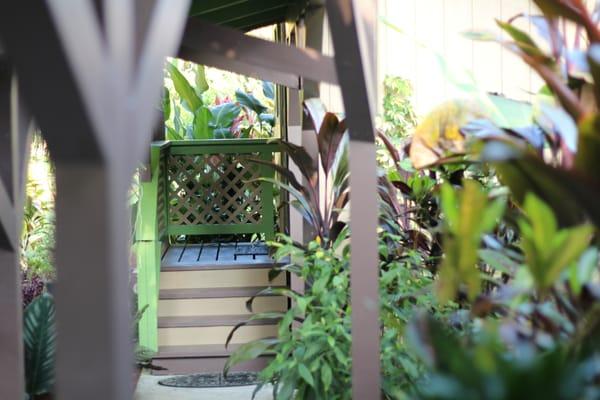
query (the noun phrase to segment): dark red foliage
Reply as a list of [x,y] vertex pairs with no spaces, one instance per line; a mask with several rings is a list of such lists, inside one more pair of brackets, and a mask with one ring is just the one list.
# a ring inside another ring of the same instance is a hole
[[42,294],[45,285],[43,280],[37,276],[27,276],[26,274],[22,274],[22,295],[23,307],[27,307],[35,298]]

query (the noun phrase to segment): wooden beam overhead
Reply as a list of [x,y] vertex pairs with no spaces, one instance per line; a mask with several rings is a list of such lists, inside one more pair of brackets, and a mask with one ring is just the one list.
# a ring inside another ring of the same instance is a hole
[[195,18],[188,20],[184,33],[181,52],[189,57],[193,54],[195,62],[210,65],[211,63],[220,68],[234,71],[244,65],[262,71],[269,70],[290,76],[302,76],[316,81],[337,84],[337,78],[334,61],[332,57],[325,56],[319,52],[311,49],[302,49],[249,36],[237,30],[219,26]]
[[260,67],[236,60],[232,60],[220,54],[193,49],[184,46],[179,49],[178,57],[185,60],[237,73],[241,75],[249,76],[258,79],[271,82],[292,88],[300,88],[300,77],[297,75],[275,71],[266,68]]

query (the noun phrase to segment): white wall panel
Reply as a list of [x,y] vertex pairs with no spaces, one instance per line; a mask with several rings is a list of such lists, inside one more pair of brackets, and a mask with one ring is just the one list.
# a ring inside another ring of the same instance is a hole
[[[457,97],[460,93],[447,79],[435,56],[436,53],[442,55],[447,63],[454,70],[471,73],[484,90],[503,94],[509,97],[526,100],[541,87],[542,81],[515,56],[494,43],[474,42],[463,37],[462,33],[473,29],[492,31],[501,36],[501,31],[496,24],[495,19],[506,20],[519,13],[536,13],[531,0],[372,0],[379,1],[380,19],[378,30],[378,52],[379,108],[381,112],[382,82],[386,75],[395,75],[410,79],[414,89],[414,106],[419,115],[425,114],[438,104],[446,100]],[[322,97],[329,110],[343,112],[343,105],[338,87],[322,84]],[[325,34],[325,53],[332,55],[333,50],[326,25]],[[520,28],[529,32],[533,29],[525,19],[517,23]],[[400,33],[384,24],[383,19],[398,27]]]

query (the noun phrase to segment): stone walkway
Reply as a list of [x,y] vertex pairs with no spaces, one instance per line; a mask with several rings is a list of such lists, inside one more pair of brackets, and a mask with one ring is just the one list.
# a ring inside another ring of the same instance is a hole
[[[172,388],[159,385],[158,381],[169,376],[153,376],[144,371],[140,377],[133,400],[250,400],[255,386],[248,386],[238,387],[201,389],[185,388]],[[266,387],[257,394],[255,400],[272,400],[271,387]]]

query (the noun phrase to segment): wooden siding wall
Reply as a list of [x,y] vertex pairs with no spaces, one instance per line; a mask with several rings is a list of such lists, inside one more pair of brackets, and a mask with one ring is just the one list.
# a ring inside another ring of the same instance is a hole
[[[426,113],[439,103],[457,96],[457,91],[446,79],[434,52],[443,56],[455,69],[471,71],[481,87],[487,91],[500,93],[515,99],[529,100],[531,92],[536,92],[541,86],[541,80],[515,56],[493,43],[475,43],[461,36],[461,32],[483,29],[500,33],[493,20],[497,19],[506,20],[519,13],[537,13],[532,0],[378,0],[380,17],[401,29],[403,33],[396,32],[380,20],[378,24],[378,57],[379,107],[381,107],[383,77],[387,75],[397,75],[409,79],[413,84],[415,109],[420,116]],[[343,111],[339,88],[329,85],[321,85],[321,96],[330,110],[338,112]],[[327,27],[324,36],[324,53],[334,54]],[[521,20],[520,27],[530,33],[532,28],[528,22]]]

